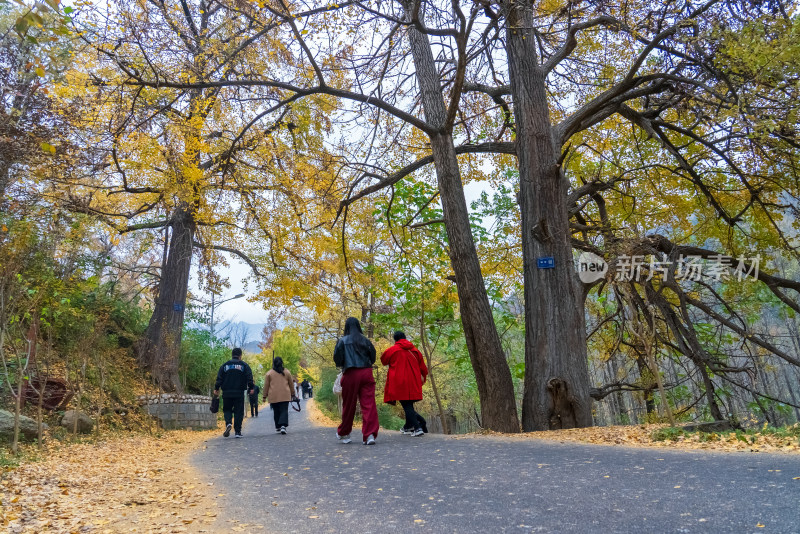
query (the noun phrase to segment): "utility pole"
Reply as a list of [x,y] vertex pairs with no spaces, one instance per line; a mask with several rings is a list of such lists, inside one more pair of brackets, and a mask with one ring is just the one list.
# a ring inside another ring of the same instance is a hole
[[215,299],[215,295],[212,291],[211,301],[210,322],[210,344],[213,349],[214,346],[214,317]]

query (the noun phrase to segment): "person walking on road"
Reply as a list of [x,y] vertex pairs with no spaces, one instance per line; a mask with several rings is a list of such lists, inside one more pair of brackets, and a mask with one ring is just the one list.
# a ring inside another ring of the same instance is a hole
[[302,391],[303,399],[312,397],[312,388],[310,383],[307,378],[300,383]]
[[225,363],[219,368],[215,384],[214,396],[218,396],[221,388],[222,392],[223,412],[226,427],[223,436],[228,437],[233,426],[236,438],[242,437],[242,423],[244,415],[244,394],[246,390],[252,395],[254,385],[252,371],[248,364],[241,360],[242,352],[241,348],[233,348],[231,359]]
[[363,335],[360,323],[355,317],[349,317],[346,321],[342,337],[338,340],[334,350],[334,363],[344,371],[341,381],[343,406],[342,411],[342,421],[337,430],[337,437],[341,443],[352,443],[350,436],[356,409],[356,403],[360,401],[362,414],[362,426],[363,444],[373,446],[378,435],[379,425],[375,396],[375,381],[372,368],[376,360],[376,351],[372,343]]
[[402,433],[414,436],[422,436],[427,430],[426,420],[414,410],[414,402],[422,400],[422,386],[427,380],[428,370],[421,353],[406,337],[402,331],[396,331],[393,336],[396,343],[387,349],[381,356],[381,363],[385,366],[389,366],[385,385],[384,402],[393,405],[399,401],[404,410],[406,421]]
[[273,368],[265,375],[263,394],[263,399],[268,400],[273,411],[276,432],[283,434],[287,434],[289,404],[292,399],[295,388],[295,380],[288,369],[284,368],[282,357],[277,357],[273,359]]
[[260,386],[256,384],[253,390],[248,394],[251,416],[252,417],[258,417],[259,399],[259,395],[261,390]]

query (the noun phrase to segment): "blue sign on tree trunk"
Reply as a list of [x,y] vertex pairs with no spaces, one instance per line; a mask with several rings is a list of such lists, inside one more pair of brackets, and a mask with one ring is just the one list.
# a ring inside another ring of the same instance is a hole
[[537,267],[540,269],[553,269],[555,266],[555,261],[554,257],[541,257],[537,259]]

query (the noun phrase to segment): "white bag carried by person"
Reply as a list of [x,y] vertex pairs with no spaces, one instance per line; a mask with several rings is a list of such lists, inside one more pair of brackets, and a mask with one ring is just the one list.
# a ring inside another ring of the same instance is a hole
[[342,396],[342,391],[341,380],[343,376],[343,371],[340,371],[337,376],[334,382],[333,387],[333,393],[338,396]]

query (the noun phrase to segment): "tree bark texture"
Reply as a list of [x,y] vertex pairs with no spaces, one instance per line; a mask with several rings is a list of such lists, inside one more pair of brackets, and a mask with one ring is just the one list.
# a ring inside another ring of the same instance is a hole
[[5,211],[6,207],[6,193],[8,188],[10,184],[10,164],[5,161],[5,160],[0,153],[0,207],[1,205]]
[[161,276],[154,310],[144,335],[137,345],[137,356],[140,363],[150,370],[155,380],[164,391],[178,391],[182,389],[179,379],[178,366],[190,271],[194,237],[196,226],[191,209],[187,206],[181,206],[176,210],[171,223],[172,235],[166,260],[161,270]]
[[440,418],[442,426],[442,430],[444,434],[451,434],[450,430],[434,375],[433,370],[433,364],[430,351],[428,347],[425,324],[425,314],[423,308],[420,318],[420,341],[427,364],[428,370],[428,376],[430,380]]
[[[410,26],[408,34],[425,116],[428,123],[441,130],[430,136],[430,140],[448,239],[450,259],[455,275],[460,307],[460,315],[472,366],[475,374],[481,407],[482,427],[503,432],[519,432],[519,424],[511,375],[495,325],[471,230],[467,206],[451,129],[447,124],[447,110],[444,103],[440,77],[435,66],[433,55],[427,36]],[[413,10],[405,4],[407,14]]]
[[647,387],[641,392],[645,401],[646,412],[648,415],[655,414],[656,410],[655,402],[653,393],[652,382],[653,381],[648,378],[651,373],[641,354],[636,353],[636,363],[639,374],[642,379],[641,381],[643,386],[645,383],[645,377],[648,377],[647,382],[648,380]]
[[[517,137],[517,151],[520,179],[519,204],[521,209],[525,316],[525,370],[522,422],[523,431],[592,426],[592,422],[584,311],[581,298],[581,291],[573,265],[566,198],[568,185],[559,163],[559,150],[553,139],[545,82],[546,74],[538,63],[530,0],[505,2],[507,50],[513,107]],[[537,258],[554,257],[555,269],[538,269]]]

